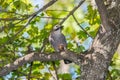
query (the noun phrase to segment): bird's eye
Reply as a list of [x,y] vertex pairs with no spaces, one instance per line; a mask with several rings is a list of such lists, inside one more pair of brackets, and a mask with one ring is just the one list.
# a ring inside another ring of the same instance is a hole
[[54,30],[58,30],[59,28],[60,27],[56,26],[55,25]]
[[53,30],[56,31],[62,28],[58,25],[57,25],[53,27]]

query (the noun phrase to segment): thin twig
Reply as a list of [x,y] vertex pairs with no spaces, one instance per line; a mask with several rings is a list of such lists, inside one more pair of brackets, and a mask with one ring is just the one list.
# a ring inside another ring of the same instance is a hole
[[5,13],[12,13],[17,15],[24,16],[24,15],[18,13],[5,10],[0,9],[0,12]]
[[95,0],[95,1],[97,5],[98,9],[101,19],[102,24],[106,31],[110,31],[111,28],[110,27],[108,17],[108,12],[104,3],[104,0]]
[[[40,18],[53,19],[63,20],[63,18],[59,18],[51,17],[40,17]],[[15,25],[27,19],[27,16],[26,18],[22,18],[17,20],[21,20],[13,24],[14,25]],[[3,25],[0,29],[0,32],[4,31],[4,27],[5,28]],[[8,18],[11,19],[12,21],[12,18]],[[8,25],[9,25],[9,24],[8,23]],[[13,27],[14,27],[14,26],[13,26]]]
[[113,80],[113,79],[109,70],[107,70],[108,74],[108,76],[109,80]]
[[93,37],[81,26],[74,15],[75,14],[72,15],[74,19],[77,24],[87,35],[93,39]]
[[52,61],[53,67],[55,71],[55,73],[57,80],[59,80],[57,68],[55,64],[55,61]]
[[43,43],[39,51],[40,53],[43,52],[43,48],[44,49],[47,42],[48,42],[48,38],[45,38],[43,41]]
[[65,18],[61,18],[49,17],[39,17],[42,18],[53,19],[63,19]]
[[0,18],[0,20],[9,21],[20,20],[24,20],[24,18],[20,18],[15,17],[11,18]]
[[85,0],[81,0],[77,6],[73,8],[73,10],[69,12],[69,14],[58,24],[61,25],[66,21],[64,20],[67,20],[69,16],[73,14],[82,4]]
[[32,79],[31,78],[31,75],[33,63],[32,61],[30,65],[30,70],[28,76],[28,80]]
[[56,2],[58,0],[52,0],[44,6],[36,12],[31,15],[35,15],[39,13],[47,8]]
[[53,80],[56,80],[55,76],[53,75],[51,71],[47,65],[45,65],[48,69],[48,70],[53,78],[55,79]]
[[60,11],[69,12],[71,11],[65,10],[45,10],[48,11]]
[[[29,69],[30,68],[28,76],[28,80],[30,80],[31,79],[32,67],[34,63],[33,61],[32,63],[31,61],[30,65]],[[33,52],[33,48],[32,50],[31,45],[30,43],[27,47],[28,48],[27,53]]]

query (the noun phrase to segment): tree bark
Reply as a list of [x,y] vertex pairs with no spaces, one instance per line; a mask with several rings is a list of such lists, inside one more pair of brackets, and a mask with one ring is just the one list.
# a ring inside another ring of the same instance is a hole
[[[120,15],[118,10],[120,10],[120,8],[117,6],[120,5],[120,0],[108,0],[112,2],[110,3],[108,3],[110,4],[105,7],[108,9],[106,9],[109,15],[110,16],[106,15],[109,17],[105,17],[105,20],[104,17],[100,20],[104,20],[101,22],[105,22],[106,19],[108,23],[109,24],[103,24],[101,25],[96,37],[95,38],[93,43],[91,47],[91,49],[89,49],[88,54],[85,55],[84,60],[82,63],[81,68],[81,80],[105,80],[107,75],[108,69],[109,66],[112,58],[120,42]],[[100,3],[96,5],[98,6],[100,4],[101,4],[99,0],[95,0],[99,2]],[[101,13],[100,11],[102,10],[98,10],[101,16],[103,12]],[[110,27],[110,29],[108,30],[105,29],[108,28]],[[98,8],[99,9],[100,5]],[[105,26],[108,25],[110,26]],[[106,2],[107,4],[107,1]]]
[[81,69],[81,80],[105,80],[107,75],[107,71],[112,58],[115,52],[120,41],[120,30],[110,32],[102,33],[102,26],[98,33],[96,38],[95,39],[91,49],[85,57],[84,61],[82,62]]

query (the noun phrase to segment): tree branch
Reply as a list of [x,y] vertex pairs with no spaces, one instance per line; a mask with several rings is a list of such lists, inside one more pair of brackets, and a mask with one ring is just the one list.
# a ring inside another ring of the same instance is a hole
[[[67,59],[79,65],[81,62],[83,58],[83,55],[78,55],[71,51],[66,52],[68,53],[62,52],[60,54],[56,53],[50,53],[52,54],[44,53],[35,53],[33,52],[24,56],[17,59],[12,63],[5,65],[1,71],[0,69],[0,76],[5,76],[6,75],[13,70],[15,70],[19,67],[29,62],[36,61],[51,61],[60,60]],[[73,57],[70,57],[71,56]]]
[[63,19],[59,24],[60,25],[62,25],[65,21],[66,20],[67,20],[69,16],[73,14],[82,4],[85,0],[80,0],[79,4],[75,7],[74,7],[72,11],[70,11],[68,15],[64,18]]
[[75,14],[72,15],[74,19],[77,24],[87,35],[93,39],[93,37],[81,26],[74,15]]
[[54,61],[52,61],[52,64],[55,72],[56,80],[59,80],[57,68]]
[[[22,32],[29,24],[32,21],[33,18],[35,18],[37,14],[44,10],[53,4],[52,4],[55,3],[57,0],[52,0],[48,3],[45,5],[43,7],[36,12],[31,15],[28,18],[30,18],[26,24],[12,37],[9,40],[1,45],[0,45],[0,47],[2,47],[9,42],[15,38],[20,32]],[[31,17],[31,18],[30,17]]]
[[[54,75],[47,65],[45,65],[47,68],[49,72],[53,78],[55,80],[56,80],[56,74],[54,77]],[[56,71],[55,70],[55,72],[56,72]],[[57,78],[57,80],[58,80],[58,79]]]
[[[11,18],[0,18],[0,20],[9,21],[22,20],[20,21],[27,19],[29,17],[24,18],[20,18],[15,17]],[[50,17],[39,17],[41,18],[54,19],[62,19],[64,18],[60,18]]]
[[32,71],[33,62],[31,62],[30,67],[29,73],[28,76],[28,80],[30,80],[31,79],[31,75]]
[[102,26],[104,27],[106,31],[110,31],[110,27],[108,17],[108,12],[105,5],[103,0],[95,0],[97,5],[98,9],[101,19]]
[[24,20],[24,18],[20,18],[15,17],[11,18],[0,18],[0,20],[9,21],[20,20]]
[[4,9],[0,9],[0,12],[5,13],[9,13],[7,14],[12,13],[16,15],[24,16],[24,15],[14,12],[8,11]]

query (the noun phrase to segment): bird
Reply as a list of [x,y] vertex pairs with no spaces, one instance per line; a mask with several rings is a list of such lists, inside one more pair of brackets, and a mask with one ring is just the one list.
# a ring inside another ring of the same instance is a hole
[[[55,25],[52,30],[49,36],[49,41],[53,48],[54,48],[55,52],[61,52],[67,50],[67,44],[65,36],[63,35],[61,31],[62,31],[63,26],[59,25]],[[68,60],[65,59],[64,62],[66,64],[72,63],[72,61]]]

